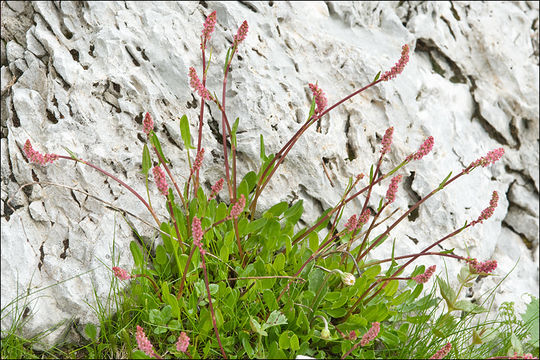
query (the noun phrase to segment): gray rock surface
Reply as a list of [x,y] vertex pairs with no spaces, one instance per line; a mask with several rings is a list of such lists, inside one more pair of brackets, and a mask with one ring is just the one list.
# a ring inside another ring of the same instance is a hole
[[[259,135],[263,133],[268,153],[278,151],[307,117],[311,95],[307,83],[318,82],[331,105],[372,80],[377,71],[389,69],[397,60],[404,42],[411,46],[410,61],[402,74],[392,81],[381,83],[339,106],[303,135],[259,200],[259,210],[281,200],[305,199],[303,222],[310,225],[324,209],[337,203],[350,177],[369,170],[378,157],[382,135],[389,126],[395,127],[393,148],[381,167],[386,173],[430,136],[436,138],[433,153],[401,170],[405,178],[390,212],[400,207],[394,218],[432,190],[451,170],[456,174],[471,162],[502,145],[507,153],[496,165],[475,170],[429,200],[419,210],[417,218],[403,221],[390,235],[396,242],[396,255],[416,252],[481,214],[496,189],[501,198],[492,218],[443,243],[444,249],[455,248],[458,254],[499,261],[498,275],[514,271],[498,290],[494,309],[504,300],[515,301],[520,312],[524,307],[523,292],[538,295],[539,103],[538,4],[534,2],[398,2],[206,2],[206,7],[196,2],[2,2],[1,220],[2,335],[24,310],[24,337],[60,324],[43,340],[46,345],[77,338],[71,329],[97,320],[89,304],[95,304],[94,291],[104,303],[110,288],[112,263],[129,269],[133,266],[128,243],[135,238],[121,215],[78,189],[128,211],[152,224],[152,217],[130,192],[91,168],[65,160],[47,166],[29,165],[21,149],[29,137],[37,151],[64,154],[63,145],[84,159],[115,174],[141,194],[145,194],[144,178],[141,174],[142,116],[148,110],[156,122],[156,131],[178,179],[184,179],[187,165],[177,120],[186,113],[194,131],[198,118],[200,100],[189,87],[188,68],[193,65],[201,74],[199,38],[205,16],[216,9],[218,22],[210,43],[213,53],[207,87],[221,94],[221,65],[234,34],[244,19],[249,22],[249,33],[233,63],[227,91],[228,118],[240,118],[238,141],[240,175],[258,167]],[[219,110],[213,105],[207,105],[202,140],[207,153],[201,176],[206,189],[223,175]],[[462,264],[427,256],[418,263],[438,265],[438,274],[447,265],[449,274],[455,274]],[[499,277],[485,279],[472,288],[475,298],[497,284]],[[151,240],[158,234],[153,227],[129,216],[140,233]],[[149,188],[161,220],[167,215],[153,182]],[[375,208],[388,186],[375,186],[370,204]],[[391,240],[374,250],[373,257],[389,257]],[[356,199],[346,210],[344,219],[359,211],[362,203]],[[324,162],[333,186],[323,171]]]

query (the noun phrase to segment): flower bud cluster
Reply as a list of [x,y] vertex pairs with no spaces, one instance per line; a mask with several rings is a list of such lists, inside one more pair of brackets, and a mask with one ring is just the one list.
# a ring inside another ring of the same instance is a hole
[[249,26],[248,25],[247,21],[244,21],[240,27],[239,28],[236,35],[234,37],[234,41],[233,46],[236,45],[237,45],[242,42],[246,38]]
[[181,332],[177,342],[176,345],[177,350],[183,352],[185,354],[189,345],[190,339],[188,335],[184,332]]
[[477,223],[481,223],[485,220],[489,219],[493,214],[496,207],[497,207],[499,198],[498,194],[495,190],[492,194],[492,198],[491,198],[489,207],[488,207],[481,212],[480,216],[476,220],[471,223],[471,226],[475,226]]
[[406,161],[417,160],[419,160],[431,152],[432,149],[434,144],[434,138],[431,136],[429,136],[420,147],[418,151],[414,153],[409,155],[406,159]]
[[378,322],[373,322],[371,327],[366,334],[364,334],[360,342],[361,346],[365,346],[370,342],[376,338],[380,330],[380,323]]
[[231,210],[230,214],[228,218],[230,219],[235,218],[235,219],[243,212],[245,205],[245,198],[243,194],[242,194],[235,204],[233,206]]
[[413,278],[414,281],[419,284],[426,283],[430,278],[432,276],[436,269],[436,265],[432,265],[422,274],[418,275],[414,277]]
[[470,164],[469,167],[475,167],[479,166],[486,167],[489,165],[494,163],[500,159],[504,154],[505,153],[504,148],[499,148],[489,152],[486,156],[480,158]]
[[404,46],[403,44],[401,56],[398,62],[392,67],[390,71],[385,72],[381,77],[382,82],[383,81],[387,81],[394,78],[403,71],[404,67],[405,67],[409,60],[409,48],[408,44],[405,44]]
[[145,353],[147,355],[151,357],[157,357],[156,354],[153,349],[153,346],[145,334],[143,328],[138,325],[137,326],[136,335],[136,339],[139,349]]
[[200,96],[205,100],[209,100],[212,98],[210,93],[202,84],[197,74],[195,69],[192,67],[190,67],[189,74],[190,80],[190,84],[193,89],[197,91]]
[[113,267],[112,269],[116,277],[121,280],[128,280],[132,277],[131,276],[126,270],[119,267]]
[[395,200],[398,184],[399,184],[402,178],[402,174],[396,176],[391,179],[391,184],[390,184],[386,194],[386,198],[387,204],[392,204]]
[[164,196],[168,196],[168,185],[166,180],[164,171],[163,171],[159,165],[153,168],[153,171],[154,179],[159,190]]
[[471,273],[478,274],[488,274],[492,272],[496,269],[498,264],[496,260],[490,260],[483,262],[478,262],[477,258],[473,258],[471,259],[467,259],[470,269]]
[[209,41],[214,30],[217,19],[216,11],[213,11],[206,19],[204,24],[204,28],[202,32],[202,36],[201,49],[205,50],[206,46],[206,42]]
[[208,199],[209,201],[215,198],[218,193],[222,190],[224,182],[224,180],[225,179],[221,178],[212,186],[211,191],[211,193]]
[[450,351],[452,347],[451,343],[447,343],[444,347],[437,351],[430,359],[443,359]]
[[46,165],[47,163],[51,163],[58,159],[59,156],[56,154],[44,154],[44,155],[37,151],[33,149],[33,148],[29,139],[27,139],[25,143],[24,148],[23,150],[28,159],[32,162],[42,165]]
[[154,127],[154,123],[152,118],[150,114],[147,112],[145,115],[143,122],[143,132],[148,135],[150,134]]
[[316,111],[317,114],[321,114],[323,112],[327,105],[327,99],[323,91],[315,84],[310,83],[309,86],[312,92],[315,99],[315,102],[317,106]]
[[388,153],[390,151],[390,147],[392,143],[392,137],[394,129],[394,127],[391,127],[387,129],[384,136],[383,137],[382,142],[382,146],[381,153],[384,154]]

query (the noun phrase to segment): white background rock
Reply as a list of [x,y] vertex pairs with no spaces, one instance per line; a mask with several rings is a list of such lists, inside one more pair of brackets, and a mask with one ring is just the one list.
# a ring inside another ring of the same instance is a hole
[[[217,9],[217,25],[211,41],[213,63],[209,71],[208,88],[221,94],[221,63],[241,21],[248,20],[249,32],[233,62],[227,90],[228,119],[240,118],[238,140],[239,174],[258,169],[259,134],[263,133],[268,153],[277,152],[306,118],[311,97],[307,84],[317,82],[327,95],[330,105],[371,81],[378,70],[387,70],[398,60],[402,44],[411,45],[410,61],[402,74],[392,81],[381,83],[338,107],[303,135],[259,200],[259,210],[283,200],[304,199],[303,223],[312,224],[322,210],[337,203],[350,177],[365,172],[378,159],[382,135],[389,126],[395,127],[392,151],[383,162],[382,171],[386,173],[430,136],[436,138],[433,153],[401,170],[405,177],[393,208],[400,207],[394,218],[432,190],[451,170],[456,174],[473,160],[502,145],[507,154],[492,167],[477,169],[421,205],[418,219],[400,223],[389,237],[396,240],[396,255],[416,252],[481,214],[495,189],[502,197],[492,218],[443,243],[443,249],[454,248],[458,254],[499,261],[498,274],[505,275],[519,261],[512,274],[499,288],[494,307],[506,300],[516,301],[518,310],[524,310],[523,292],[538,295],[538,108],[538,6],[536,2],[498,3],[320,2],[206,2],[208,9],[198,3],[56,2],[2,3],[2,285],[2,332],[9,328],[14,316],[3,317],[19,288],[19,295],[61,282],[29,297],[31,311],[23,335],[31,336],[62,321],[96,322],[95,315],[85,301],[93,303],[93,288],[101,298],[107,297],[111,276],[111,250],[113,243],[119,266],[131,269],[132,261],[128,244],[135,238],[123,219],[96,200],[63,187],[37,184],[18,192],[19,186],[32,181],[46,181],[80,189],[152,222],[151,216],[130,192],[92,169],[63,159],[46,167],[28,164],[21,150],[28,137],[38,151],[65,154],[62,145],[127,182],[139,193],[145,194],[144,178],[141,174],[142,116],[148,110],[156,122],[156,131],[178,179],[186,178],[187,161],[178,130],[178,118],[186,113],[195,134],[200,102],[189,87],[188,68],[193,65],[200,72],[199,38],[206,15]],[[219,110],[211,104],[206,109],[202,140],[207,153],[201,175],[206,189],[223,175]],[[427,256],[417,263],[438,264],[438,272],[446,267],[454,275],[462,264]],[[487,278],[472,289],[476,297],[496,284],[497,278]],[[161,219],[167,216],[152,180],[150,189]],[[375,209],[389,182],[375,187],[370,204]],[[153,238],[155,230],[135,219],[131,219],[140,233]],[[374,257],[389,257],[391,240],[374,250]],[[65,325],[44,339],[51,344],[61,340]],[[344,213],[345,220],[363,205],[355,199]],[[334,187],[321,169],[324,160]],[[14,76],[18,79],[11,88],[7,85]],[[14,211],[5,203],[10,196]]]

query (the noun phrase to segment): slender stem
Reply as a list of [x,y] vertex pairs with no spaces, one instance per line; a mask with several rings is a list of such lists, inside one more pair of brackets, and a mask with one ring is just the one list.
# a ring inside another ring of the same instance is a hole
[[184,206],[184,208],[187,212],[187,205],[183,196],[176,182],[165,161],[161,156],[159,152],[156,147],[152,144],[152,146],[156,154],[166,171],[173,184],[176,189],[179,196]]
[[463,257],[458,255],[444,253],[442,252],[421,252],[419,253],[413,254],[395,257],[393,258],[389,258],[382,260],[368,263],[370,267],[371,266],[382,263],[391,261],[420,256],[432,255],[449,257],[458,259],[459,260],[465,260],[467,259]]
[[[201,96],[201,105],[199,119],[198,138],[197,153],[199,153],[201,149],[202,145],[202,133],[204,113],[205,99]],[[202,70],[203,68],[202,83],[203,87],[206,88],[206,83],[207,73],[205,56],[206,42],[206,37],[203,41],[203,45],[201,49],[202,55]],[[194,185],[194,192],[196,197],[199,182],[199,173],[200,169],[197,169],[195,176]]]
[[386,207],[388,205],[387,203],[383,205],[383,206],[380,210],[380,211],[375,214],[374,215],[372,220],[368,229],[365,233],[364,238],[359,248],[359,251],[356,260],[358,263],[361,259],[361,256],[360,256],[364,247],[368,240],[369,236],[371,232],[374,227],[376,221],[382,212]]
[[58,158],[61,158],[74,161],[79,162],[91,167],[109,177],[116,181],[121,185],[134,194],[147,208],[150,212],[154,218],[159,228],[161,223],[152,207],[143,199],[141,195],[137,193],[134,189],[121,180],[115,176],[104,170],[84,160],[80,159],[76,159],[69,156],[59,155],[58,154]]
[[177,224],[177,223],[175,218],[173,209],[172,204],[169,200],[168,203],[168,204],[171,217],[175,230],[176,230],[178,243],[179,243],[183,253],[184,249],[181,239],[180,234]]
[[186,262],[186,263],[182,277],[181,281],[180,282],[180,286],[177,295],[177,299],[180,299],[184,288],[185,281],[191,260],[193,255],[196,248],[196,247],[192,245],[190,253]]
[[202,264],[206,288],[208,297],[209,305],[212,321],[218,344],[222,353],[223,358],[227,360],[227,357],[222,345],[217,327],[215,316],[215,313],[213,307],[212,300],[210,292],[209,284],[205,261],[204,252],[199,248],[200,253],[202,261]]
[[145,274],[134,274],[136,275],[131,275],[132,278],[143,277],[149,280],[151,283],[154,289],[160,300],[161,302],[162,300],[162,298],[158,287],[154,280],[149,276]]
[[233,224],[235,232],[236,242],[237,240],[237,245],[239,252],[240,259],[242,262],[242,267],[244,268],[246,264],[245,263],[244,253],[241,244],[241,242],[239,234],[238,225],[238,220],[237,218],[233,218]]

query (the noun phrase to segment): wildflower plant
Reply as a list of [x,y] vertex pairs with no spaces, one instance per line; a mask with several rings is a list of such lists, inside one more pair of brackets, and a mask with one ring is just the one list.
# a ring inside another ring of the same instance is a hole
[[[363,174],[351,178],[339,203],[325,210],[314,224],[301,229],[298,223],[304,211],[302,201],[277,203],[257,216],[257,203],[264,190],[299,138],[315,123],[342,103],[371,87],[394,78],[403,72],[409,60],[409,44],[403,45],[400,59],[390,70],[376,75],[373,81],[330,106],[325,92],[315,83],[307,84],[313,96],[308,117],[287,143],[276,154],[266,155],[262,134],[260,144],[260,166],[239,179],[236,164],[238,117],[233,123],[227,112],[225,93],[230,66],[250,29],[245,20],[233,37],[224,62],[221,98],[206,87],[207,75],[212,74],[206,52],[211,50],[211,37],[218,19],[214,10],[207,18],[202,31],[200,44],[202,67],[198,74],[194,66],[187,71],[192,89],[201,99],[196,146],[192,144],[191,128],[186,115],[181,117],[179,124],[188,159],[187,179],[182,187],[169,167],[170,162],[161,147],[151,114],[145,113],[142,129],[147,140],[142,153],[142,172],[146,177],[147,199],[112,174],[80,158],[68,149],[69,156],[38,153],[27,140],[23,150],[29,160],[42,166],[60,160],[72,160],[91,167],[116,181],[134,194],[148,210],[159,230],[162,242],[153,249],[141,248],[135,241],[129,245],[135,263],[132,269],[112,268],[117,279],[133,283],[130,290],[137,311],[132,323],[132,335],[138,345],[131,354],[140,357],[293,357],[297,354],[331,357],[374,357],[376,351],[395,348],[407,340],[409,325],[396,323],[395,319],[416,309],[435,307],[435,303],[419,297],[425,284],[435,278],[447,307],[447,316],[452,319],[454,310],[476,314],[486,310],[480,306],[459,298],[463,289],[482,276],[491,275],[498,265],[495,260],[471,258],[433,248],[471,227],[488,220],[497,206],[498,195],[495,191],[489,205],[480,215],[414,254],[391,254],[385,259],[373,259],[371,250],[388,240],[395,227],[422,204],[460,178],[470,174],[478,167],[491,165],[503,156],[505,149],[495,149],[452,175],[453,171],[416,203],[383,229],[380,225],[389,220],[380,218],[385,208],[392,208],[396,197],[400,196],[401,170],[414,161],[426,161],[434,146],[434,138],[430,136],[391,170],[386,173],[381,172],[382,159],[391,152],[393,139],[400,136],[390,126],[383,137],[378,161],[372,165],[365,179]],[[225,176],[215,182],[208,195],[201,186],[200,171],[205,165],[202,132],[206,102],[220,111]],[[435,255],[463,262],[457,292],[436,275],[436,266],[413,265],[416,260],[426,255]],[[161,198],[153,200],[166,204],[167,213],[158,215],[151,204],[148,179],[150,170]],[[432,345],[433,358],[442,358],[456,348],[448,342]],[[342,219],[344,209],[355,199],[362,199],[363,203],[348,220]],[[386,196],[376,200],[373,187],[385,181],[387,185]],[[368,207],[371,201],[379,202],[377,207]]]

